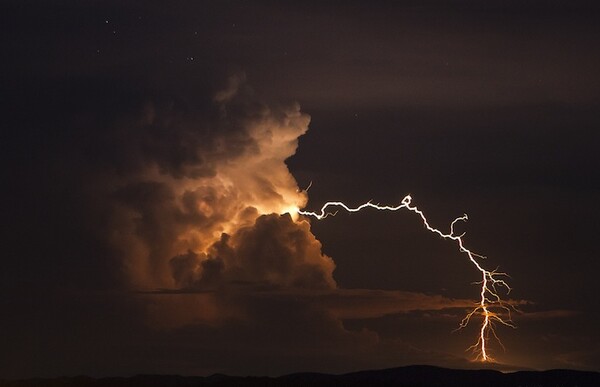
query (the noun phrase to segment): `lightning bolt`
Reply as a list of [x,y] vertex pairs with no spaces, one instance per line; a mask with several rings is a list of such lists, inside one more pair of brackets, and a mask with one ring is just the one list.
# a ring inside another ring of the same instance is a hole
[[481,280],[475,283],[481,285],[479,300],[474,307],[462,320],[456,330],[460,330],[468,325],[474,315],[482,315],[482,322],[477,341],[466,350],[472,351],[475,356],[475,360],[485,362],[495,362],[490,354],[489,343],[492,338],[504,349],[503,345],[496,333],[495,325],[499,324],[515,328],[510,312],[516,308],[511,304],[500,297],[500,290],[504,290],[508,294],[512,289],[505,280],[509,275],[497,270],[487,270],[478,261],[486,258],[465,247],[463,239],[465,233],[455,234],[455,225],[459,222],[466,222],[468,218],[466,214],[455,219],[450,225],[449,233],[444,232],[437,228],[431,226],[424,213],[416,206],[412,204],[412,197],[408,195],[402,199],[400,204],[396,206],[374,204],[370,201],[355,207],[349,207],[344,202],[334,201],[325,203],[318,212],[298,210],[298,214],[320,220],[334,215],[338,212],[330,212],[329,208],[340,208],[350,213],[358,212],[364,209],[369,208],[381,211],[397,211],[403,209],[413,212],[419,216],[427,230],[445,239],[456,241],[460,252],[465,254],[481,275]]

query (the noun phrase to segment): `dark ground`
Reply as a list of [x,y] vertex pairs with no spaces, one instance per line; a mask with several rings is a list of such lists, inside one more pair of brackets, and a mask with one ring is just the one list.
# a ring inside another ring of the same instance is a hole
[[187,377],[172,375],[142,375],[126,378],[106,378],[96,379],[83,376],[48,379],[37,379],[1,381],[0,386],[7,387],[63,387],[67,386],[88,387],[159,387],[208,386],[215,387],[238,386],[381,386],[459,386],[464,387],[475,386],[502,387],[507,386],[534,387],[567,386],[587,387],[600,386],[600,373],[568,370],[522,371],[507,373],[491,370],[457,370],[426,366],[410,366],[383,370],[363,371],[339,375],[312,373],[297,373],[274,378],[268,377],[237,377],[216,374],[208,377]]

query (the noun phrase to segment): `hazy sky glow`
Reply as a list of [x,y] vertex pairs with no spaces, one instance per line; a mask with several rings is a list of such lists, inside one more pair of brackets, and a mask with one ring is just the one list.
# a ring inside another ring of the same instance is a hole
[[484,267],[510,272],[511,299],[523,312],[513,317],[518,329],[498,328],[507,352],[491,344],[500,368],[566,368],[600,370],[600,304],[597,297],[599,193],[600,95],[599,10],[583,2],[479,2],[475,1],[381,2],[377,4],[310,2],[289,6],[268,1],[163,2],[153,1],[76,2],[8,1],[0,7],[4,54],[0,74],[3,90],[2,212],[4,220],[0,307],[0,378],[71,375],[196,374],[276,375],[302,371],[338,372],[416,364],[476,369],[465,349],[476,341],[479,320],[460,332],[451,333],[477,298],[479,274],[452,243],[427,232],[415,214],[369,211],[307,221],[294,213],[299,207],[317,211],[326,200],[341,200],[353,206],[368,201],[396,205],[409,193],[435,226],[446,230],[454,218],[468,212],[469,222],[457,226],[469,248],[488,257]]

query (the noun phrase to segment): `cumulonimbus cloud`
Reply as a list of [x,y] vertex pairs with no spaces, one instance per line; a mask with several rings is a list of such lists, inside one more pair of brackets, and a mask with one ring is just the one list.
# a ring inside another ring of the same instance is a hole
[[122,254],[124,270],[132,287],[139,289],[193,287],[221,287],[229,282],[244,281],[267,282],[277,286],[333,287],[333,262],[321,253],[319,242],[315,239],[306,223],[298,223],[280,214],[293,213],[307,201],[306,193],[300,190],[284,161],[295,153],[298,138],[308,130],[309,116],[300,112],[298,105],[269,107],[256,101],[251,91],[243,82],[243,77],[237,76],[231,78],[226,88],[216,93],[209,117],[189,117],[183,112],[148,103],[136,118],[126,121],[121,132],[136,134],[125,138],[131,145],[122,151],[138,156],[137,167],[112,179],[111,203],[113,219],[110,243]]

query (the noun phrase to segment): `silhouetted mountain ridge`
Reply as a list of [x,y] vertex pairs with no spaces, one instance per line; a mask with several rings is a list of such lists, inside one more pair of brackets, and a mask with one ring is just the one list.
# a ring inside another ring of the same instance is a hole
[[288,386],[295,387],[310,386],[347,387],[362,386],[432,387],[473,387],[477,386],[498,387],[600,387],[600,372],[565,370],[533,371],[520,371],[509,373],[504,373],[494,370],[469,370],[449,369],[431,366],[409,366],[379,370],[367,370],[338,375],[318,373],[296,373],[278,377],[244,377],[216,374],[206,377],[187,377],[175,375],[139,375],[131,377],[113,377],[96,379],[84,376],[55,378],[51,379],[36,379],[0,381],[0,387],[151,387],[197,387],[262,386],[269,387]]

